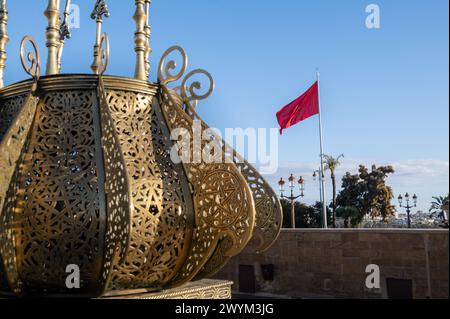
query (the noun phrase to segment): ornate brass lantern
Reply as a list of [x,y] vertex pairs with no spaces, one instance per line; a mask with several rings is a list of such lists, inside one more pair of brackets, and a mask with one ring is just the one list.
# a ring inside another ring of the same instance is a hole
[[[211,94],[215,83],[207,71],[196,70],[183,77],[187,68],[186,53],[179,47],[170,48],[161,60],[158,83],[149,83],[150,28],[147,23],[150,1],[136,0],[136,79],[103,75],[107,65],[109,48],[106,34],[101,34],[102,16],[109,15],[105,1],[98,0],[92,17],[97,20],[97,35],[94,47],[93,75],[64,75],[59,72],[63,44],[68,32],[66,23],[60,37],[55,36],[54,30],[60,28],[59,1],[50,0],[46,13],[48,18],[47,43],[49,54],[45,76],[40,77],[40,63],[37,45],[31,37],[24,37],[21,50],[22,63],[32,79],[0,88],[0,291],[4,294],[24,295],[28,294],[101,296],[112,292],[142,288],[153,291],[180,286],[190,281],[212,276],[233,256],[237,254],[254,238],[256,251],[268,249],[278,235],[282,222],[281,206],[273,190],[254,168],[217,136],[211,136],[227,157],[223,163],[176,163],[170,158],[174,144],[170,133],[181,128],[192,134],[194,121],[199,121],[203,129],[209,128],[195,112],[196,103]],[[6,24],[6,1],[2,1],[0,14],[0,68],[4,63]],[[73,290],[66,287],[67,265],[77,265],[80,270],[81,288]],[[199,73],[205,75],[210,87],[204,95],[197,94],[201,83],[192,81],[192,76]],[[175,76],[176,63],[167,59],[173,53],[181,54],[182,64]],[[30,42],[36,51],[25,56],[25,45]],[[178,81],[182,84],[171,90],[167,84]]]

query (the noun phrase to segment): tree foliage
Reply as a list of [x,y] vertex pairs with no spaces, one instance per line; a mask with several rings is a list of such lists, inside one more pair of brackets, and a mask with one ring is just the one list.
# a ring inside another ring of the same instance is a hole
[[[295,202],[296,228],[322,228],[322,203],[318,202],[313,206],[307,205],[303,203]],[[291,228],[291,202],[285,199],[281,199],[281,203],[283,210],[283,228]],[[331,210],[327,209],[328,220],[331,221]]]
[[359,173],[355,175],[348,173],[342,178],[342,189],[336,199],[337,205],[346,210],[341,210],[340,214],[347,217],[347,223],[351,220],[352,225],[361,220],[367,215],[373,218],[380,217],[385,220],[395,214],[395,206],[390,203],[394,197],[392,188],[386,185],[386,178],[395,171],[392,166],[382,166],[378,167],[373,165],[371,170],[362,165],[359,168]]
[[445,228],[449,228],[449,222],[446,216],[449,212],[449,195],[445,196],[441,196],[433,197],[433,201],[430,208],[429,212],[431,213],[431,217],[436,217],[443,221],[442,222],[441,227]]
[[432,217],[437,217],[445,221],[446,219],[446,213],[448,212],[449,202],[449,195],[445,196],[443,196],[433,197],[433,201],[430,208],[429,212],[430,212]]
[[350,227],[354,228],[358,226],[362,221],[364,216],[360,214],[360,213],[356,207],[351,206],[347,206],[345,207],[341,207],[337,208],[336,213],[338,218],[340,218],[344,219],[344,227],[346,228],[350,228]]
[[336,228],[336,206],[337,208],[336,199],[336,179],[335,172],[337,168],[337,167],[341,165],[341,161],[340,163],[341,158],[345,158],[344,157],[343,153],[337,157],[336,158],[332,156],[328,155],[324,155],[323,158],[325,166],[325,170],[329,170],[331,174],[332,186],[333,193],[332,202],[333,217],[332,220],[333,227]]
[[325,170],[330,170],[331,174],[334,174],[336,170],[340,165],[341,163],[340,161],[343,157],[344,159],[344,154],[340,154],[338,157],[334,158],[333,156],[327,155],[323,155],[325,167]]

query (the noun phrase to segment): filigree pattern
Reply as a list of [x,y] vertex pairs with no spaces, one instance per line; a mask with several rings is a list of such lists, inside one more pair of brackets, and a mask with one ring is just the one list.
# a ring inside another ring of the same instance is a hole
[[122,91],[108,91],[107,100],[120,139],[121,149],[124,155],[131,186],[134,210],[131,218],[132,232],[127,257],[122,265],[115,265],[112,276],[110,289],[120,289],[142,287],[163,287],[175,276],[184,261],[191,240],[193,224],[193,210],[190,193],[187,184],[187,180],[181,165],[177,165],[172,162],[169,153],[171,144],[168,133],[157,104],[152,103],[152,97],[148,95]]
[[211,277],[213,276],[224,267],[231,258],[227,253],[231,249],[233,242],[227,237],[219,241],[216,249],[209,260],[204,266],[200,272],[196,275],[195,280],[199,280],[205,278]]
[[102,282],[103,288],[110,284],[112,267],[116,263],[123,263],[128,249],[131,229],[131,225],[130,221],[133,209],[132,200],[131,187],[126,168],[125,160],[123,155],[120,151],[121,147],[120,142],[107,100],[102,77],[100,77],[98,91],[100,115],[100,124],[101,130],[104,168],[105,176],[100,178],[100,180],[105,180],[105,187],[107,214],[107,221],[105,241],[105,255],[103,263]]
[[[194,111],[196,101],[202,98],[200,83],[188,84],[189,75],[182,83],[180,96],[163,84],[155,98],[156,86],[138,81],[106,78],[106,90],[101,75],[79,77],[73,82],[60,80],[57,76],[41,79],[39,83],[40,103],[32,104],[37,98],[20,96],[3,101],[0,116],[2,126],[0,143],[4,144],[12,135],[4,128],[20,128],[14,135],[17,139],[9,147],[14,148],[0,154],[8,166],[0,172],[5,176],[0,223],[4,228],[0,242],[0,291],[5,291],[7,285],[16,293],[68,293],[95,295],[127,289],[143,288],[152,291],[179,286],[193,279],[200,279],[215,273],[233,256],[241,252],[251,239],[256,225],[255,237],[259,239],[259,250],[266,249],[277,235],[281,221],[278,199],[258,172],[217,136],[212,134],[211,141],[203,141],[198,149],[193,146],[193,138],[182,141],[194,152],[194,159],[214,141],[225,152],[227,160],[220,163],[175,163],[170,156],[174,146],[170,136],[176,129],[184,129],[194,137],[194,120],[198,120],[203,131],[209,128]],[[79,265],[81,273],[81,290],[69,291],[65,284],[68,264]],[[165,74],[169,81],[181,78],[182,74],[170,75],[176,65],[169,62]],[[8,92],[26,91],[29,84],[23,88],[14,88]],[[210,81],[211,86],[204,95],[209,95],[214,84]],[[12,125],[15,118],[19,126]]]
[[[219,148],[223,149],[224,157],[226,161],[232,161],[237,167],[246,180],[252,192],[256,210],[256,226],[254,232],[255,249],[258,253],[263,252],[269,249],[275,241],[280,233],[283,222],[283,214],[281,205],[276,194],[269,184],[253,166],[222,139],[215,134],[214,140],[209,143],[217,143]],[[201,121],[201,119],[193,109],[190,114],[192,118]]]
[[27,97],[26,95],[22,95],[12,98],[10,98],[2,102],[0,106],[0,142],[1,142],[5,134],[9,128],[17,114],[18,114],[25,101]]
[[[281,231],[282,223],[282,211],[280,203],[275,193],[263,177],[259,174],[255,168],[251,165],[231,147],[224,142],[221,138],[214,134],[209,144],[216,143],[215,149],[222,149],[225,156],[224,163],[234,163],[238,168],[243,177],[245,178],[252,192],[254,202],[256,206],[256,226],[254,232],[254,239],[257,253],[267,250],[275,241]],[[207,98],[212,92],[214,88],[214,82],[211,75],[207,72],[203,70],[195,70],[187,74],[182,81],[181,85],[172,90],[166,87],[167,84],[179,80],[182,76],[187,67],[187,56],[183,49],[175,46],[167,50],[161,60],[159,68],[159,79],[162,86],[163,97],[169,105],[180,108],[184,108],[186,113],[191,119],[200,121],[204,129],[209,129],[195,111],[198,101]],[[230,257],[223,253],[226,248],[221,247],[223,241],[220,241],[218,247],[203,271],[202,270],[197,278],[201,278],[211,275],[224,266]],[[208,78],[209,85],[205,93],[199,94],[196,92],[202,88],[201,81],[195,81],[188,85],[194,75],[203,74]],[[166,61],[169,56],[175,52],[181,55],[182,65],[178,74],[172,75],[170,71],[176,69],[176,64],[174,60]]]
[[213,299],[224,300],[232,298],[231,290],[232,282],[219,280],[205,279],[206,280],[191,282],[182,287],[165,290],[158,292],[143,293],[127,295],[109,296],[103,297],[107,299],[135,299],[165,300],[169,299],[188,300],[195,300],[202,299],[211,300]]
[[21,278],[26,284],[27,290],[39,292],[45,287],[47,292],[65,292],[66,266],[73,263],[80,267],[81,287],[80,291],[98,291],[98,280],[100,276],[103,247],[105,211],[100,208],[98,172],[95,158],[100,157],[99,150],[96,146],[94,124],[96,101],[95,91],[87,91],[65,91],[48,93],[39,105],[28,150],[23,156],[24,162],[20,171],[19,186],[15,222],[19,232],[17,246],[18,262]]
[[[225,162],[233,162],[237,167],[249,186],[252,193],[255,204],[256,212],[256,223],[251,247],[257,252],[262,252],[270,248],[275,241],[281,231],[283,215],[281,205],[274,191],[267,182],[257,171],[254,167],[250,164],[230,146],[218,136],[214,135],[212,140],[208,143],[217,143],[217,149],[223,149]],[[197,277],[199,279],[212,276],[220,270],[228,261],[230,257],[223,253],[226,249],[227,244],[222,241],[216,251]],[[193,109],[190,115],[195,119],[201,121],[201,119]],[[226,247],[219,247],[224,244]]]
[[[3,209],[3,205],[6,198],[6,193],[16,169],[17,162],[19,161],[21,153],[26,143],[33,118],[35,114],[38,99],[30,95],[18,114],[14,119],[12,124],[0,142],[0,213]],[[0,231],[4,225],[5,224],[0,224]]]
[[[15,246],[14,206],[16,197],[18,167],[20,163],[20,157],[27,144],[27,139],[35,113],[38,99],[30,95],[8,129],[0,143],[0,270],[0,289],[7,289],[6,282],[15,294],[19,294],[21,290],[19,277],[17,269]],[[21,101],[20,97],[16,100]]]
[[[183,163],[194,192],[195,217],[196,221],[191,249],[187,260],[175,279],[175,283],[180,284],[191,280],[196,274],[200,272],[214,252],[221,239],[228,237],[234,243],[226,252],[227,256],[236,255],[242,250],[251,238],[255,220],[255,208],[250,189],[234,164],[221,163],[207,164]],[[162,85],[160,97],[162,110],[170,130],[177,128],[183,128],[193,136],[193,121],[182,109],[180,104],[172,98],[174,92]],[[203,141],[202,149],[207,143]],[[191,137],[191,150],[193,142]]]
[[[283,215],[281,205],[276,195],[272,189],[268,184],[252,166],[232,149],[234,162],[245,178],[252,192],[256,210],[256,223],[252,240],[250,247],[254,248],[257,253],[263,252],[270,248],[276,240],[281,230]],[[211,258],[201,271],[196,277],[196,279],[207,278],[211,277],[223,268],[231,257],[224,253],[229,245],[229,242],[221,242]],[[223,147],[227,147],[225,143]]]

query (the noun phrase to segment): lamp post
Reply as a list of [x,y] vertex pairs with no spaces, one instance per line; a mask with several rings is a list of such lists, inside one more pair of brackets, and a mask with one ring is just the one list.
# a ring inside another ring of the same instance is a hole
[[[412,198],[413,203],[414,204],[410,205],[411,198],[409,194],[410,193],[406,193],[404,198],[403,197],[401,194],[398,198],[398,200],[401,208],[406,208],[407,212],[408,229],[409,228],[411,228],[411,220],[410,216],[411,210],[412,208],[417,207],[417,202],[418,198],[414,193],[414,196]],[[406,207],[404,204],[403,206],[403,199],[405,199],[406,203]]]
[[292,173],[288,180],[289,181],[290,195],[291,196],[286,196],[284,195],[286,182],[285,182],[282,177],[278,183],[280,188],[281,198],[283,198],[291,201],[291,218],[292,228],[296,229],[295,212],[295,199],[296,201],[299,197],[304,198],[305,182],[302,176],[297,182],[300,191],[300,195],[296,196],[294,196],[294,191],[296,182],[296,178]]
[[323,173],[321,174],[320,170],[317,170],[313,172],[313,180],[319,182],[320,197],[320,201],[323,205],[322,187],[322,180],[326,179],[325,178],[325,175]]
[[[320,170],[315,170],[313,173],[313,180],[319,182],[319,183],[320,203],[325,206],[325,203],[323,199],[323,188],[325,181],[325,176],[323,172],[321,174],[321,170],[319,169]],[[324,219],[328,218],[322,214],[322,221],[323,228],[327,228],[326,223],[327,220],[323,220]]]

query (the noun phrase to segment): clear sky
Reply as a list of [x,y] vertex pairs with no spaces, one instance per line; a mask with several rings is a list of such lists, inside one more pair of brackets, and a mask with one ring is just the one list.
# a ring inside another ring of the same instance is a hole
[[[216,79],[216,90],[213,96],[199,105],[199,113],[208,124],[223,130],[227,127],[277,128],[276,111],[299,95],[313,83],[316,68],[320,68],[325,145],[325,152],[332,155],[346,154],[339,176],[346,171],[356,172],[358,164],[393,164],[398,172],[388,180],[396,193],[418,192],[420,209],[428,210],[432,195],[443,195],[448,192],[449,172],[449,33],[448,0],[339,0],[284,0],[272,1],[250,0],[153,0],[151,17],[152,31],[152,80],[156,77],[157,62],[164,51],[174,43],[183,46],[189,54],[191,68],[201,67],[210,71]],[[312,202],[318,198],[318,185],[311,180],[312,169],[318,166],[318,140],[317,117],[286,131],[279,141],[280,172],[268,178],[273,182],[291,172],[305,175],[308,184],[306,202]],[[43,62],[46,58],[44,35],[46,20],[42,13],[48,2],[44,0],[9,0],[9,31],[8,58],[5,79],[8,84],[25,78],[19,60],[19,44],[22,36],[30,34],[38,40]],[[132,76],[134,69],[133,33],[135,28],[133,20],[134,1],[106,0],[112,16],[104,21],[104,31],[109,32],[111,47],[109,74]],[[96,25],[89,17],[95,0],[73,0],[81,8],[81,28],[73,31],[73,38],[67,41],[63,58],[63,73],[89,73]],[[381,11],[381,29],[369,29],[365,27],[366,6],[371,3],[379,4]]]

